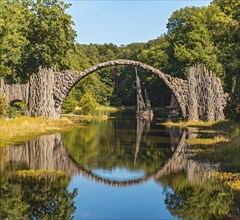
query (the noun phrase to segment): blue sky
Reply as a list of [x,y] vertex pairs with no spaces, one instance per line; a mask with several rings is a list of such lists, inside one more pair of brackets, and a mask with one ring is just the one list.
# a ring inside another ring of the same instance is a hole
[[168,19],[174,11],[187,6],[207,6],[212,1],[206,0],[131,0],[120,0],[116,1],[112,0],[65,0],[65,2],[73,4],[67,11],[72,17],[75,24],[74,28],[77,32],[77,42],[83,44],[96,43],[100,44],[107,43],[113,43],[119,45],[126,45],[135,42],[145,42],[157,38],[166,31],[166,26]]

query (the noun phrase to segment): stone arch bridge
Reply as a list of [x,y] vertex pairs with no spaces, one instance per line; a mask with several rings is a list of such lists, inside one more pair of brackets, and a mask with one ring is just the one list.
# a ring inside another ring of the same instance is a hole
[[169,88],[178,104],[184,119],[189,120],[199,120],[199,119],[207,121],[212,120],[224,120],[224,115],[223,110],[226,103],[220,79],[210,72],[202,65],[190,68],[188,80],[185,80],[165,74],[159,70],[149,65],[136,61],[119,59],[98,64],[81,71],[72,71],[58,72],[52,69],[43,69],[39,68],[39,72],[31,76],[29,81],[25,84],[15,84],[11,85],[5,84],[3,79],[0,80],[0,92],[11,102],[15,100],[21,100],[28,104],[29,114],[32,116],[43,116],[52,118],[56,118],[60,117],[61,107],[65,98],[74,86],[82,79],[86,76],[96,71],[106,67],[121,65],[130,65],[142,68],[158,76]]

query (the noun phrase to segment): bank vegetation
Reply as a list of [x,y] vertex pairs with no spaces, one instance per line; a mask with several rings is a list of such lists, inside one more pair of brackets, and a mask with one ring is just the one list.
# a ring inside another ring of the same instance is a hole
[[41,117],[16,117],[18,118],[10,119],[3,119],[5,118],[0,119],[0,147],[18,143],[28,141],[26,140],[32,139],[41,135],[72,129],[80,125],[75,123],[71,120],[67,118],[63,118],[56,120],[57,119],[52,119]]

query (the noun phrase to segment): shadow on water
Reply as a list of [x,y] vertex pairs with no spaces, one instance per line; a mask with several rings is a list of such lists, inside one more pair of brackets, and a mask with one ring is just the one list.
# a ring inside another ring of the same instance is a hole
[[[74,201],[78,191],[68,192],[68,186],[71,181],[71,177],[79,175],[93,182],[113,187],[129,187],[143,184],[153,180],[164,188],[165,204],[171,215],[183,219],[212,219],[225,217],[231,213],[234,206],[233,196],[229,190],[216,180],[205,178],[208,173],[218,169],[218,164],[211,164],[190,159],[188,149],[185,143],[186,139],[195,138],[197,134],[184,129],[176,128],[165,128],[144,119],[118,118],[102,122],[93,122],[82,128],[68,132],[46,135],[23,144],[1,149],[1,187],[0,218],[15,218],[21,215],[27,219],[31,216],[37,219],[45,218],[64,219],[72,219],[76,208]],[[14,177],[13,172],[20,169],[51,170],[61,170],[67,174],[67,178],[56,181],[30,181]],[[128,175],[122,176],[115,170],[126,170]],[[16,205],[14,209],[10,208],[13,201]]]

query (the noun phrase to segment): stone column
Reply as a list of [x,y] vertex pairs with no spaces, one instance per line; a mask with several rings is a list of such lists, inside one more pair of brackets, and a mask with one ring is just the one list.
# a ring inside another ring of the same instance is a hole
[[51,118],[59,118],[60,116],[60,112],[55,108],[55,104],[53,92],[54,86],[54,73],[52,69],[48,69],[46,68],[44,69],[39,69],[39,73],[32,75],[30,79],[29,100],[29,107],[30,115],[33,116],[43,116]]
[[207,70],[204,65],[199,65],[190,68],[189,72],[188,81],[189,96],[188,97],[188,108],[189,116],[188,120],[200,120],[207,121],[224,120],[224,114],[223,110],[226,105],[226,100],[220,79],[213,73]]
[[197,86],[196,73],[195,68],[190,68],[189,72],[188,81],[188,88],[189,92],[188,97],[188,119],[189,121],[194,120],[199,120],[198,110],[197,91]]

